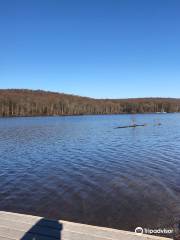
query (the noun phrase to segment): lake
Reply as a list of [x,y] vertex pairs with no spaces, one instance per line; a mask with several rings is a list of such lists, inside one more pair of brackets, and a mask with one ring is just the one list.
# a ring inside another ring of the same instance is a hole
[[[180,114],[139,114],[135,115],[81,116],[57,117],[8,118],[0,118],[0,210],[24,213],[65,220],[134,231],[137,226],[149,228],[171,227],[180,220]],[[115,127],[130,124],[133,118],[140,124],[147,123],[146,127],[115,129]],[[157,122],[161,122],[162,126],[157,126]]]

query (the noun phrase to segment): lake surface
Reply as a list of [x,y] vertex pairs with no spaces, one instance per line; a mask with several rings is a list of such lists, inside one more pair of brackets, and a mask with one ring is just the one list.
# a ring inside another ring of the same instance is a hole
[[[172,226],[180,220],[180,114],[146,114],[142,115],[77,116],[73,117],[45,117],[23,118],[0,118],[0,210],[24,213],[90,224],[134,231],[137,226],[149,228],[167,227]],[[134,117],[137,123],[147,123],[147,126],[133,129],[114,129],[118,126],[129,124]],[[162,122],[162,126],[154,126],[158,122]]]

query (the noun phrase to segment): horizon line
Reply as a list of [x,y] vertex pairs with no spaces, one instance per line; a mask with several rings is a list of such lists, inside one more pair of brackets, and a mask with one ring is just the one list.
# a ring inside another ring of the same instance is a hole
[[84,98],[88,98],[96,100],[119,100],[136,99],[178,99],[179,101],[180,97],[158,96],[151,96],[135,97],[128,97],[122,98],[118,97],[114,98],[106,97],[93,97],[81,95],[79,95],[75,93],[71,93],[63,92],[52,90],[45,89],[31,88],[0,88],[0,91],[9,91],[7,90],[14,91],[33,91],[37,92],[39,91],[47,93],[61,94],[75,96]]

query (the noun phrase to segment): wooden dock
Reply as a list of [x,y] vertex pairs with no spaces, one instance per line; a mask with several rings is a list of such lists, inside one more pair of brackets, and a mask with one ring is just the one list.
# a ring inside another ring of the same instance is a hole
[[157,237],[148,235],[141,235],[136,233],[124,231],[101,227],[97,227],[88,225],[75,223],[64,221],[49,220],[39,217],[21,214],[0,211],[0,240],[167,240],[168,238]]

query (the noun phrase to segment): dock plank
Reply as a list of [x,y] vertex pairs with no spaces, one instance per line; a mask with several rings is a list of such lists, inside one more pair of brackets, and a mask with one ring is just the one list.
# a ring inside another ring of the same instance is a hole
[[2,236],[2,238],[7,238],[13,240],[28,240],[26,239],[35,240],[54,240],[58,239],[59,240],[60,238],[59,239],[57,238],[50,237],[43,235],[35,233],[26,232],[11,228],[12,229],[3,227],[0,226],[0,240]]
[[119,230],[108,228],[93,226],[82,224],[64,221],[52,220],[45,219],[41,217],[31,216],[23,214],[12,213],[0,211],[0,240],[167,240],[168,238],[157,237],[149,235],[141,235],[126,231]]

